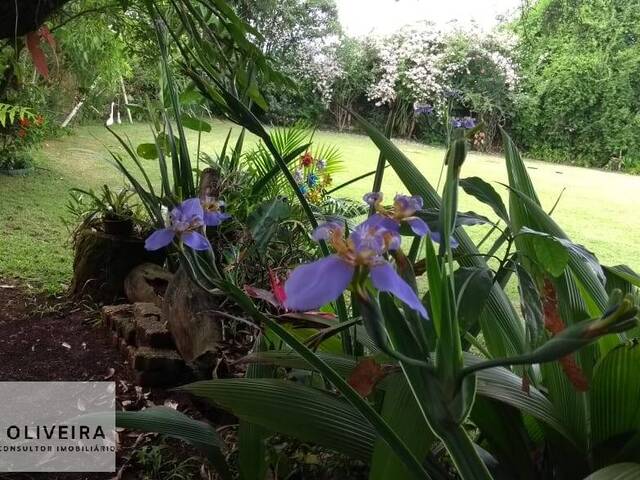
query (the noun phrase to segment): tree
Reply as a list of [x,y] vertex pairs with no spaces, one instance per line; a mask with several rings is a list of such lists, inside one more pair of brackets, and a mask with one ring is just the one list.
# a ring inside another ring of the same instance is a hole
[[592,165],[616,167],[640,163],[640,107],[637,101],[640,91],[640,1],[632,0],[544,0],[527,9],[517,27],[520,35],[519,55],[523,70],[522,91],[516,124],[518,141],[536,155]]
[[263,38],[257,41],[265,54],[283,59],[288,58],[299,50],[304,44],[316,42],[323,42],[328,38],[337,36],[341,31],[335,0],[234,0],[235,6],[239,15],[260,32]]

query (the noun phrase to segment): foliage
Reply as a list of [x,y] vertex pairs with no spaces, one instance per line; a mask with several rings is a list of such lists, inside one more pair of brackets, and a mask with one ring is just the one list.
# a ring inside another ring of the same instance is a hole
[[9,170],[28,168],[31,164],[31,151],[43,141],[45,118],[41,115],[36,115],[30,108],[0,103],[0,169]]
[[640,48],[634,40],[639,34],[638,2],[634,1],[609,2],[597,1],[547,0],[532,5],[523,15],[518,25],[519,37],[519,60],[524,75],[515,124],[516,140],[538,157],[592,166],[616,169],[632,168],[639,162],[640,140],[638,125],[638,111],[636,99],[640,91],[638,80],[640,73]]

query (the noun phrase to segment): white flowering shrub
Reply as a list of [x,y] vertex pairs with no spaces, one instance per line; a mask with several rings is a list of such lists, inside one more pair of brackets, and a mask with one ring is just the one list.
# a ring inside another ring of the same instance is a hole
[[512,55],[516,44],[515,38],[502,31],[486,33],[473,29],[442,32],[428,21],[403,28],[390,36],[372,37],[362,41],[336,36],[320,41],[316,39],[301,43],[290,63],[285,65],[286,71],[294,80],[299,90],[298,97],[284,108],[291,110],[290,119],[303,118],[313,122],[326,121],[329,113],[333,116],[333,123],[341,130],[351,126],[350,110],[356,108],[371,118],[393,113],[395,134],[409,137],[415,135],[431,142],[444,140],[450,125],[454,126],[463,121],[482,121],[486,127],[485,137],[475,147],[483,149],[491,145],[498,125],[506,121],[518,84],[517,69]]

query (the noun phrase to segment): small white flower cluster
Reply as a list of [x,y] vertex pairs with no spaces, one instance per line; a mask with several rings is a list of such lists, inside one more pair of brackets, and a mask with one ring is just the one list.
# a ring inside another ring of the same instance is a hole
[[409,26],[386,38],[377,39],[375,45],[378,55],[380,72],[378,78],[368,89],[368,98],[378,106],[391,103],[400,95],[413,102],[424,102],[431,101],[441,93],[444,83],[444,76],[440,64],[442,34],[430,24],[426,23],[418,25]]
[[368,98],[378,106],[389,104],[400,98],[409,102],[428,103],[436,106],[442,103],[443,94],[453,90],[453,81],[458,75],[470,75],[469,61],[485,61],[501,74],[508,89],[513,90],[517,84],[518,78],[515,65],[510,55],[516,44],[515,37],[504,32],[495,32],[485,33],[476,29],[444,33],[438,30],[431,24],[425,22],[404,28],[390,36],[376,39],[374,45],[378,55],[379,71],[377,77],[367,90]]

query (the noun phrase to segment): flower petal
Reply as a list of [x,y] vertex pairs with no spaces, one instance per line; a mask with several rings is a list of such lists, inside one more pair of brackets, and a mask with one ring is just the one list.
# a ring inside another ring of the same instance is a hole
[[417,295],[411,287],[400,277],[392,266],[389,263],[385,262],[371,268],[371,279],[374,287],[380,291],[391,293],[411,308],[415,310],[426,319],[428,316],[425,308],[420,301]]
[[186,200],[180,205],[180,209],[184,220],[186,221],[192,218],[203,218],[203,208],[201,202],[199,198],[191,198]]
[[381,227],[388,230],[395,232],[399,232],[400,227],[398,222],[392,219],[393,218],[386,217],[376,213],[367,218],[361,225],[369,227]]
[[340,223],[336,222],[327,222],[322,224],[315,228],[311,235],[314,240],[318,242],[321,240],[330,240],[331,236],[339,232],[341,238],[344,234],[344,227]]
[[183,233],[180,237],[184,244],[195,250],[206,250],[210,248],[210,245],[207,239],[201,233],[193,231],[188,231]]
[[429,234],[430,230],[426,222],[424,222],[421,218],[417,217],[406,217],[405,220],[415,234],[421,237]]
[[158,250],[168,245],[173,241],[175,234],[173,230],[167,228],[161,229],[154,232],[146,239],[145,244],[145,249],[151,251]]
[[[441,243],[442,238],[439,232],[433,231],[429,231],[429,236],[433,241],[437,243]],[[455,249],[459,246],[459,242],[453,237],[451,237],[450,240],[451,248]]]
[[336,299],[349,285],[353,277],[354,267],[346,262],[340,257],[335,254],[310,263],[299,266],[292,272],[285,284],[286,299],[285,304],[286,308],[293,310],[306,311],[318,308]]
[[232,217],[230,215],[222,212],[204,212],[204,225],[214,227],[220,225],[224,221]]

